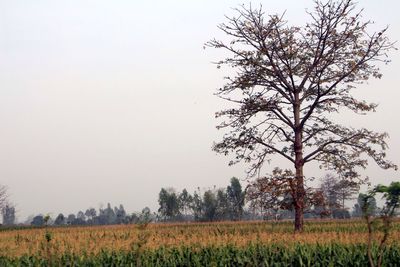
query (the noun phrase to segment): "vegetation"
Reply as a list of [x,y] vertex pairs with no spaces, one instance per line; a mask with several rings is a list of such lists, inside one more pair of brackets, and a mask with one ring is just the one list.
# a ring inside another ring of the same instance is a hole
[[[144,227],[136,225],[69,227],[52,227],[9,230],[0,232],[0,265],[37,265],[51,262],[55,265],[107,265],[134,264],[139,262],[143,266],[172,266],[176,265],[207,266],[215,264],[219,266],[241,266],[280,263],[284,266],[326,266],[330,264],[336,266],[347,266],[350,262],[354,266],[367,266],[368,262],[366,241],[368,236],[366,224],[361,220],[322,220],[318,221],[306,221],[303,233],[294,235],[290,220],[277,223],[259,222],[228,222],[210,223],[150,224]],[[388,246],[383,255],[382,262],[389,265],[400,260],[400,249],[396,240],[400,239],[400,223],[397,219],[392,226],[392,234],[387,241]],[[374,237],[372,253],[377,257],[379,237]]]
[[[8,201],[7,187],[0,185],[0,210],[3,218],[0,227],[0,266],[281,266],[398,266],[400,259],[400,219],[396,217],[400,207],[400,182],[377,186],[365,193],[359,193],[360,185],[368,181],[358,173],[359,168],[366,168],[370,158],[383,169],[398,168],[385,157],[387,133],[378,133],[363,128],[357,129],[333,122],[331,115],[345,108],[354,113],[363,114],[374,111],[377,105],[353,97],[352,92],[356,85],[381,76],[377,62],[388,63],[387,52],[395,48],[386,35],[387,28],[375,33],[369,33],[370,21],[364,22],[353,0],[315,0],[315,9],[308,13],[311,20],[302,27],[289,26],[281,15],[265,16],[263,10],[243,6],[219,28],[230,38],[224,41],[212,40],[206,45],[228,51],[229,57],[218,62],[218,67],[225,66],[233,68],[235,73],[217,93],[223,99],[233,103],[233,107],[216,114],[225,120],[217,127],[229,129],[222,140],[214,145],[214,150],[227,155],[234,152],[233,164],[243,161],[249,163],[248,178],[257,176],[244,187],[238,178],[232,177],[225,188],[196,189],[192,194],[185,189],[178,191],[174,188],[161,188],[158,197],[159,209],[154,213],[147,207],[140,212],[128,214],[123,205],[112,207],[110,203],[97,210],[91,207],[66,216],[60,212],[53,220],[49,214],[32,216],[26,225],[16,225],[15,206]],[[304,165],[314,161],[323,169],[334,171],[311,185],[303,171]],[[274,168],[270,174],[261,175],[263,164],[274,155],[281,156],[293,165],[293,169]],[[352,212],[345,205],[345,201],[351,200],[358,196]],[[379,209],[376,199],[380,195],[385,204]]]
[[219,89],[217,93],[221,98],[231,103],[232,107],[219,112],[215,115],[224,119],[218,128],[225,128],[227,132],[221,141],[215,144],[214,150],[225,155],[232,153],[234,157],[230,164],[244,161],[250,164],[249,176],[258,175],[264,163],[273,155],[277,155],[293,164],[294,168],[283,176],[272,177],[274,182],[269,184],[280,190],[285,189],[291,200],[295,211],[295,231],[303,230],[303,220],[307,202],[315,192],[307,190],[307,178],[303,170],[305,164],[316,162],[322,168],[334,170],[347,182],[365,183],[357,170],[367,167],[368,161],[365,156],[370,158],[384,169],[398,168],[385,158],[386,142],[387,133],[377,133],[364,128],[357,129],[336,123],[331,115],[345,109],[358,114],[364,114],[375,110],[378,105],[355,98],[352,94],[353,88],[371,78],[381,78],[381,74],[377,62],[388,63],[387,52],[395,48],[386,35],[386,28],[378,32],[369,32],[370,21],[363,21],[361,11],[357,13],[354,0],[329,1],[323,2],[315,1],[315,9],[309,13],[310,21],[303,27],[291,26],[284,20],[284,16],[274,15],[266,16],[262,8],[256,9],[243,7],[238,9],[236,16],[227,17],[227,23],[220,24],[219,28],[227,37],[222,41],[214,39],[206,44],[210,47],[221,49],[229,53],[229,57],[218,62],[218,67],[232,68],[234,75],[226,77],[226,84]]

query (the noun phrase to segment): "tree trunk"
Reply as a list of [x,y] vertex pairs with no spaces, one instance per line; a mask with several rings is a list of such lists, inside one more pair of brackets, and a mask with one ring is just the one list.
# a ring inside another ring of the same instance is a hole
[[302,137],[303,133],[302,127],[300,121],[300,101],[298,92],[296,92],[294,96],[295,97],[294,114],[295,126],[294,130],[295,138],[294,146],[295,154],[295,171],[296,169],[295,184],[294,204],[295,208],[295,232],[303,232],[304,216],[304,201],[305,197],[304,180],[303,167],[304,163],[303,154],[303,148]]
[[299,166],[301,167],[296,168],[296,197],[294,203],[295,201],[295,232],[301,232],[303,231],[304,219],[304,200],[305,194],[304,185],[303,170],[303,166]]

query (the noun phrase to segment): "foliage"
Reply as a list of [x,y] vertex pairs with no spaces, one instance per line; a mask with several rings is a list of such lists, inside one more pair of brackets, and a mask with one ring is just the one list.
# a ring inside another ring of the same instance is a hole
[[43,216],[42,215],[39,215],[35,216],[32,220],[31,225],[36,226],[41,226],[45,225],[45,221]]
[[[392,182],[389,186],[381,185],[376,186],[375,188],[366,194],[360,194],[362,198],[363,202],[362,209],[364,217],[367,223],[368,229],[368,253],[369,263],[371,267],[378,266],[378,267],[382,266],[383,256],[387,247],[387,242],[389,238],[391,228],[396,209],[400,207],[400,182]],[[380,213],[379,217],[374,220],[369,212],[370,204],[370,200],[375,198],[373,197],[378,193],[382,193],[385,200],[385,205],[382,209]],[[372,246],[373,233],[376,231],[381,231],[383,235],[380,240],[377,255],[377,262],[374,261],[374,257],[372,251]],[[379,218],[382,222],[382,225],[380,227],[376,227],[377,221]]]
[[291,186],[295,212],[295,229],[301,232],[303,225],[303,216],[307,194],[305,184],[304,165],[311,162],[319,163],[320,167],[335,171],[348,181],[360,183],[365,181],[358,173],[359,168],[366,168],[369,156],[381,167],[385,169],[398,167],[385,158],[386,142],[387,134],[374,132],[364,128],[357,129],[335,123],[330,115],[346,109],[357,114],[365,114],[376,109],[376,105],[353,97],[352,92],[356,85],[363,83],[370,78],[381,78],[381,74],[377,62],[388,63],[387,52],[395,48],[386,35],[386,28],[376,33],[369,33],[368,28],[372,22],[362,20],[362,12],[356,12],[354,0],[329,1],[324,2],[316,1],[314,10],[309,13],[311,21],[302,27],[288,25],[283,16],[275,15],[266,16],[261,7],[257,9],[242,7],[236,10],[236,16],[226,18],[228,23],[219,24],[219,29],[227,35],[224,41],[213,39],[206,46],[225,50],[230,56],[219,61],[217,67],[226,66],[234,69],[234,76],[226,76],[226,84],[218,89],[217,95],[233,104],[230,108],[217,112],[215,116],[224,119],[218,128],[225,128],[227,132],[221,141],[214,145],[214,150],[225,155],[234,154],[231,164],[243,161],[249,163],[249,177],[259,174],[264,163],[275,154],[295,165]]
[[230,181],[230,185],[227,188],[227,195],[230,206],[231,214],[230,212],[231,218],[231,219],[235,220],[239,220],[241,217],[243,213],[243,209],[244,205],[245,195],[242,189],[240,182],[236,177],[232,177]]
[[376,200],[374,196],[375,195],[360,193],[357,199],[357,203],[354,205],[353,216],[356,217],[362,217],[367,215],[370,216],[375,216],[377,209]]
[[[365,247],[361,245],[356,245],[344,246],[339,244],[325,245],[308,245],[298,244],[290,248],[282,245],[267,245],[257,243],[244,247],[237,247],[232,245],[197,247],[188,247],[184,246],[171,248],[167,247],[162,247],[154,250],[118,252],[106,250],[96,255],[79,255],[72,253],[60,255],[58,258],[50,259],[41,258],[37,256],[23,256],[19,258],[0,257],[0,265],[5,266],[47,266],[51,264],[58,266],[158,266],[258,266],[279,266],[292,266],[365,266],[369,263],[364,253]],[[383,262],[387,266],[393,266],[400,261],[400,247],[393,247],[384,255]]]
[[158,202],[160,207],[159,207],[158,211],[162,219],[162,220],[167,221],[176,219],[180,214],[180,206],[179,199],[175,191],[171,188],[167,190],[167,189],[162,188],[159,194],[159,197]]

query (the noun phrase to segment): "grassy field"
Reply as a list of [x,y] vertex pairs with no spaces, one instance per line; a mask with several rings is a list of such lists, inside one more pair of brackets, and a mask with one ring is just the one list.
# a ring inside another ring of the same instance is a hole
[[[80,227],[54,227],[31,229],[12,229],[0,231],[0,266],[6,265],[15,266],[49,265],[90,266],[104,265],[111,266],[129,265],[158,266],[255,266],[318,266],[347,266],[352,262],[352,266],[367,266],[366,250],[367,230],[364,222],[359,220],[327,220],[325,221],[307,221],[303,234],[293,234],[292,222],[236,222],[169,224],[150,224],[146,226],[131,225]],[[393,227],[388,249],[385,255],[385,263],[389,266],[399,266],[400,262],[400,221],[396,221]],[[380,235],[376,235],[377,241]]]

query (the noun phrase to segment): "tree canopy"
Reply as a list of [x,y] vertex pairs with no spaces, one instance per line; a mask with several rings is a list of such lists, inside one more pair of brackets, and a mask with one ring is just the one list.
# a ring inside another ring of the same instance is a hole
[[266,15],[261,7],[257,9],[244,6],[236,9],[236,16],[226,18],[227,22],[219,25],[219,29],[228,37],[228,41],[210,40],[206,46],[226,50],[230,56],[217,62],[218,67],[225,66],[235,69],[234,75],[226,77],[226,84],[217,91],[218,96],[232,103],[233,107],[217,112],[215,116],[223,118],[223,122],[217,127],[228,130],[222,140],[214,145],[214,150],[225,155],[235,153],[231,165],[243,160],[249,164],[249,177],[259,174],[262,166],[273,155],[278,155],[292,163],[295,171],[292,179],[288,179],[288,185],[291,189],[294,207],[296,212],[295,229],[301,232],[303,225],[303,216],[306,194],[303,167],[307,163],[316,162],[323,168],[336,171],[345,179],[362,183],[364,179],[359,175],[359,169],[367,168],[369,157],[384,169],[397,168],[394,164],[386,159],[387,133],[379,133],[363,128],[356,128],[335,122],[331,115],[346,109],[357,114],[365,114],[376,109],[377,105],[354,97],[351,93],[355,87],[371,78],[382,78],[378,63],[389,63],[387,53],[395,47],[386,35],[387,27],[378,32],[369,32],[370,21],[362,21],[362,11],[357,11],[354,0],[324,1],[315,1],[315,9],[308,13],[310,20],[303,26],[290,26],[283,15]]

